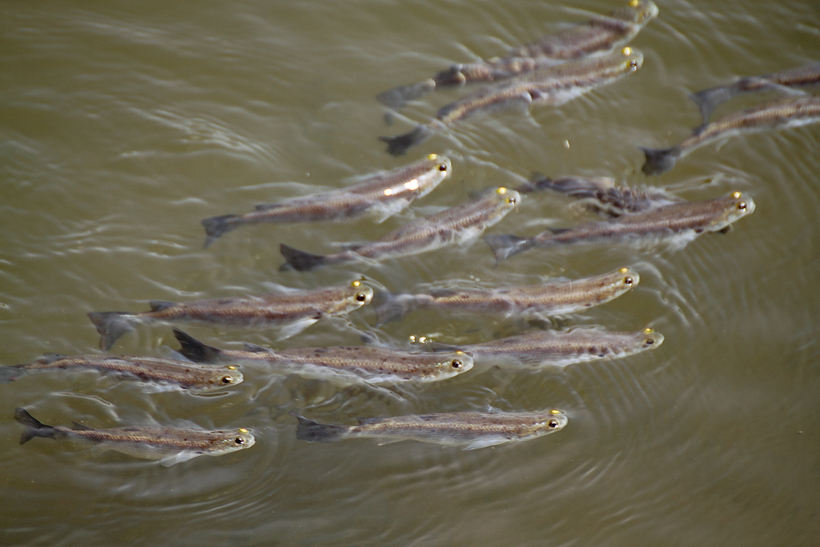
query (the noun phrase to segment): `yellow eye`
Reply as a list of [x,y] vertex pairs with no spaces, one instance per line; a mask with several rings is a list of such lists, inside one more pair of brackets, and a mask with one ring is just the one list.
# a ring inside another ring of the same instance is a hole
[[496,191],[498,195],[503,195],[507,193],[507,189],[504,187],[499,187]]
[[239,431],[240,433],[244,433],[242,434],[248,433],[248,430],[245,428],[240,428]]
[[624,56],[628,56],[631,55],[632,51],[631,47],[627,46],[622,49],[622,53]]
[[433,154],[429,154],[427,158],[432,161],[436,160],[438,156],[436,155],[438,154],[431,153]]
[[560,414],[560,411],[556,409],[553,409],[549,412],[554,415]]
[[351,286],[355,288],[355,287],[359,287],[361,284],[361,282],[357,280],[356,280],[351,283]]
[[737,199],[741,197],[741,193],[737,191],[736,191],[731,194],[731,196],[732,198]]
[[225,368],[228,368],[230,370],[236,370],[236,366],[232,365],[230,365]]
[[624,273],[625,273],[629,270],[627,269],[629,268],[623,267],[619,269],[619,272]]
[[652,334],[650,333],[654,332],[652,328],[646,327],[643,332],[646,334]]
[[639,0],[632,0],[629,2],[629,6],[632,7],[637,7],[639,4]]

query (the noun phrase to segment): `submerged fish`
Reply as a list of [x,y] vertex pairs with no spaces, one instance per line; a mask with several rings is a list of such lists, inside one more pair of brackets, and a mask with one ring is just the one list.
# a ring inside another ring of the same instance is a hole
[[492,289],[436,289],[428,293],[414,294],[395,294],[381,291],[374,298],[374,307],[380,324],[401,318],[405,313],[414,309],[433,309],[450,312],[487,313],[503,317],[526,314],[535,314],[548,316],[569,313],[606,303],[638,285],[640,278],[637,272],[624,267],[606,274],[575,280],[553,282],[535,285],[514,286]]
[[639,213],[626,214],[612,220],[587,223],[571,228],[561,229],[550,229],[531,237],[523,238],[512,235],[491,235],[484,238],[499,261],[532,248],[565,244],[594,243],[629,240],[650,241],[677,237],[684,244],[702,233],[726,231],[732,223],[754,211],[756,203],[749,197],[735,191],[728,196],[709,200],[675,203]]
[[664,337],[650,328],[635,332],[611,332],[596,328],[577,328],[560,332],[548,330],[503,338],[484,343],[458,346],[473,357],[477,366],[539,366],[543,365],[564,366],[574,363],[609,358],[620,358],[658,347],[663,343]]
[[606,177],[585,177],[569,176],[552,179],[547,177],[541,177],[527,182],[515,189],[522,193],[527,193],[544,190],[551,190],[559,192],[579,200],[586,208],[604,216],[617,217],[623,214],[643,211],[684,200],[663,190],[652,188],[637,188],[625,186],[616,186],[613,179]]
[[506,79],[547,66],[597,53],[609,52],[627,43],[651,20],[657,17],[659,10],[652,1],[631,0],[627,6],[615,10],[607,16],[598,16],[585,23],[546,36],[532,43],[511,49],[504,57],[491,59],[476,63],[457,64],[425,81],[392,89],[377,96],[377,100],[390,107],[397,108],[438,88],[477,82],[493,82]]
[[434,121],[427,125],[419,125],[408,133],[396,136],[379,138],[388,144],[388,153],[395,155],[404,154],[408,149],[428,139],[436,129],[445,127],[478,113],[515,106],[545,105],[558,106],[595,88],[615,81],[641,67],[643,60],[641,52],[626,46],[620,52],[597,57],[548,66],[507,81],[480,89],[461,100],[447,105],[440,109]]
[[135,324],[141,322],[187,322],[228,325],[246,327],[281,326],[280,335],[283,339],[297,334],[323,317],[345,314],[369,303],[373,296],[373,289],[363,285],[359,280],[345,286],[314,290],[296,290],[250,297],[213,299],[182,303],[159,301],[149,301],[150,311],[138,313],[120,312],[92,312],[87,314],[101,335],[100,347],[107,351],[124,333],[133,329]]
[[76,438],[99,444],[109,449],[139,458],[158,460],[164,466],[170,466],[203,455],[218,456],[253,446],[255,442],[254,436],[246,429],[208,431],[204,429],[132,426],[104,429],[93,429],[74,422],[74,428],[46,425],[33,418],[23,407],[15,410],[15,419],[28,428],[21,434],[20,445],[35,437],[54,438]]
[[820,121],[820,97],[806,97],[782,99],[766,103],[762,105],[726,115],[714,122],[706,124],[695,130],[692,135],[676,146],[660,149],[641,148],[645,155],[646,161],[641,169],[648,175],[661,174],[673,168],[679,158],[706,144],[742,133],[759,131],[767,129],[792,127]]
[[29,363],[0,368],[0,382],[11,382],[27,374],[61,369],[65,370],[92,369],[144,382],[168,383],[195,390],[209,390],[238,384],[243,381],[243,376],[234,365],[222,367],[197,365],[192,363],[178,360],[147,357],[93,355],[84,355],[68,356],[56,354],[48,354]]
[[288,262],[281,269],[295,269],[299,271],[307,271],[329,264],[348,262],[365,258],[377,260],[420,253],[437,249],[447,245],[458,244],[473,240],[482,234],[484,229],[495,224],[516,207],[521,198],[518,192],[499,187],[487,197],[451,208],[430,216],[419,219],[389,233],[378,240],[349,248],[341,252],[328,255],[315,255],[281,244],[281,251]]
[[443,380],[471,370],[473,366],[472,357],[458,350],[440,354],[409,352],[384,347],[366,346],[339,346],[292,349],[277,351],[247,343],[245,350],[224,350],[206,345],[175,328],[174,334],[182,346],[181,353],[196,362],[239,362],[246,361],[263,363],[282,373],[289,373],[332,380],[340,380],[344,383],[363,381],[370,384],[392,383],[406,381],[427,382]]
[[445,445],[465,445],[465,450],[477,449],[512,442],[529,440],[561,430],[567,425],[568,419],[563,412],[554,409],[546,412],[501,412],[493,413],[469,412],[403,416],[384,418],[359,418],[359,425],[352,426],[321,424],[293,413],[298,420],[297,439],[312,442],[331,442],[351,438],[369,437],[382,440],[381,444],[394,441],[409,440]]
[[451,161],[446,157],[430,154],[425,159],[394,170],[375,174],[358,183],[336,190],[288,200],[279,203],[256,205],[256,211],[239,215],[235,214],[206,218],[202,222],[207,234],[206,247],[221,235],[242,225],[266,222],[299,222],[323,220],[345,220],[368,214],[376,214],[378,223],[407,207],[414,199],[424,196],[437,187],[452,172]]
[[769,74],[742,78],[732,84],[711,88],[694,93],[690,96],[698,106],[702,114],[704,124],[707,123],[712,111],[720,104],[744,92],[784,88],[820,83],[820,62],[814,62],[803,66]]

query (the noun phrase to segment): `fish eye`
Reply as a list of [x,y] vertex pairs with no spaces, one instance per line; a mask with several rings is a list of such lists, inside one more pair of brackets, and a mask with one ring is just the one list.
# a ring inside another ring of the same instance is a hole
[[558,427],[559,424],[557,420],[552,419],[552,420],[549,421],[548,424],[550,428],[554,428]]
[[626,276],[623,281],[625,285],[630,286],[633,284],[633,280],[632,277],[628,276]]
[[236,437],[234,440],[234,444],[240,446],[244,445],[245,444],[245,440],[241,437]]
[[233,382],[233,378],[229,375],[225,375],[227,376],[223,376],[221,379],[222,384],[226,385],[229,384]]
[[646,339],[645,341],[645,345],[652,345],[654,344],[654,340],[652,339]]
[[633,70],[637,70],[638,64],[636,60],[633,59],[629,61],[629,67]]
[[515,205],[517,201],[515,197],[510,197],[508,198],[507,199],[507,203],[511,205]]
[[356,296],[356,300],[360,302],[365,302],[367,298],[365,294],[363,293],[357,293]]
[[447,165],[443,163],[438,166],[439,171],[446,172],[447,170]]
[[738,210],[743,211],[745,211],[747,208],[747,204],[744,202],[742,201],[737,204],[737,206]]
[[463,367],[462,363],[463,362],[457,359],[456,359],[451,362],[451,364],[452,368],[457,370]]

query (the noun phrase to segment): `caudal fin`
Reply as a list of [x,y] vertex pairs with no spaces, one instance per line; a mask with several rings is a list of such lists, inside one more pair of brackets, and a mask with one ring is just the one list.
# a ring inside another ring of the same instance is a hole
[[390,154],[395,156],[404,155],[408,149],[425,141],[431,137],[434,132],[427,126],[423,125],[419,125],[411,131],[401,135],[389,137],[383,136],[379,137],[380,140],[388,144],[387,150]]
[[205,229],[207,235],[204,247],[206,248],[212,244],[215,240],[223,235],[223,234],[236,228],[239,225],[234,221],[241,216],[240,215],[232,214],[224,215],[206,218],[201,221],[201,222]]
[[6,366],[0,367],[0,383],[8,383],[16,380],[24,375],[25,375],[25,365],[14,365],[12,366]]
[[113,346],[117,339],[127,332],[133,329],[131,314],[127,312],[121,312],[114,311],[110,312],[89,312],[88,316],[97,329],[98,333],[101,335],[100,346],[103,350],[108,350]]
[[16,408],[14,418],[20,423],[28,428],[21,434],[20,445],[24,444],[35,437],[41,437],[54,438],[57,436],[57,432],[53,426],[46,425],[40,422],[32,416],[23,408]]
[[697,105],[702,115],[703,123],[707,123],[711,114],[717,106],[739,94],[741,90],[734,86],[723,86],[704,90],[691,94],[690,97]]
[[397,87],[379,94],[376,98],[379,102],[391,108],[399,108],[403,106],[408,102],[419,98],[436,89],[436,84],[434,80],[429,79],[419,83]]
[[374,296],[373,301],[374,309],[377,316],[377,326],[381,325],[385,323],[401,319],[410,309],[407,298],[402,294],[396,294],[385,291],[380,291]]
[[638,147],[645,153],[646,161],[641,169],[646,175],[655,175],[663,173],[672,169],[675,165],[677,160],[681,153],[680,148],[676,146],[663,149],[653,149]]
[[528,239],[508,234],[494,234],[483,237],[484,241],[489,245],[494,254],[497,261],[500,262],[515,254],[525,250],[525,244]]
[[192,361],[202,363],[221,362],[223,353],[220,349],[204,344],[181,330],[174,328],[173,333],[175,337],[181,346],[179,353]]
[[348,427],[328,424],[322,424],[304,417],[292,412],[291,415],[297,418],[299,422],[297,427],[296,436],[298,440],[303,440],[309,442],[333,442],[338,441],[344,438],[349,429]]
[[293,269],[300,271],[310,271],[326,264],[326,257],[323,255],[316,255],[296,249],[285,244],[280,244],[280,251],[287,261],[280,269],[282,270]]

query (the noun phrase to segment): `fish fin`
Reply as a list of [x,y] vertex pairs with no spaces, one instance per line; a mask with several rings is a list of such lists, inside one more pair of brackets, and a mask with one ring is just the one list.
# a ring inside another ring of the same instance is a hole
[[294,269],[298,271],[310,271],[324,265],[326,258],[324,255],[316,255],[293,248],[283,243],[280,246],[280,251],[287,261],[279,270]]
[[415,84],[400,86],[381,93],[376,96],[377,101],[391,108],[399,108],[403,106],[411,100],[417,99],[436,89],[436,83],[434,79],[429,79]]
[[76,430],[91,430],[92,428],[86,425],[73,421],[72,422],[72,428]]
[[234,229],[238,226],[233,220],[240,218],[240,215],[232,214],[216,216],[203,219],[201,222],[205,229],[207,237],[204,246],[206,248],[225,233]]
[[109,350],[120,337],[127,332],[134,329],[130,318],[133,314],[126,312],[114,312],[91,312],[87,314],[101,336],[100,343],[100,347],[104,350]]
[[166,346],[161,347],[163,353],[170,359],[176,361],[188,363],[194,362],[178,351]]
[[554,234],[559,234],[564,233],[570,230],[569,228],[564,228],[548,227],[547,230]]
[[149,300],[150,312],[156,312],[171,308],[178,305],[176,302],[167,301],[159,300]]
[[460,350],[458,346],[450,344],[440,343],[442,342],[431,342],[428,347],[435,352],[450,352]]
[[281,328],[279,331],[277,339],[279,341],[289,338],[301,332],[319,320],[317,318],[310,317],[306,318],[303,318]]
[[638,147],[645,153],[646,161],[641,169],[646,175],[655,175],[663,173],[672,169],[681,153],[681,149],[677,146],[661,149],[653,149]]
[[165,457],[159,460],[160,464],[165,467],[169,467],[182,462],[188,461],[201,455],[201,453],[196,451],[188,450],[184,450],[180,452],[172,455],[170,455]]
[[717,231],[717,233],[725,234],[729,233],[732,229],[732,225],[729,225]]
[[14,419],[28,428],[21,434],[20,445],[24,444],[35,437],[41,437],[54,438],[58,435],[56,429],[52,426],[46,425],[40,422],[23,408],[17,408],[14,415]]
[[344,251],[355,251],[359,249],[365,245],[364,243],[344,243],[339,245],[340,248]]
[[181,346],[179,353],[186,358],[194,362],[205,363],[217,362],[222,360],[222,350],[205,344],[196,339],[184,332],[176,328],[173,328],[173,334]]
[[503,261],[516,252],[516,249],[523,245],[527,238],[522,238],[514,235],[506,234],[494,234],[483,237],[484,241],[489,245],[498,262]]
[[739,94],[742,90],[736,86],[730,85],[703,90],[692,94],[689,96],[696,104],[701,112],[704,125],[708,122],[709,117],[717,106]]
[[271,350],[263,346],[251,343],[245,342],[244,345],[244,350],[248,352],[255,353],[270,353]]
[[454,290],[450,289],[434,288],[429,291],[429,294],[434,297],[451,297],[459,294],[459,291]]
[[282,204],[278,203],[273,203],[275,204],[256,204],[255,206],[255,210],[258,211],[265,211],[274,209],[282,207]]
[[402,297],[404,295],[392,293],[388,291],[379,291],[374,297],[373,304],[377,317],[377,326],[381,325],[388,322],[399,320],[409,311],[409,307]]
[[25,375],[25,364],[19,365],[6,366],[0,367],[0,383],[8,383],[16,380]]
[[510,441],[506,438],[500,437],[490,437],[476,440],[466,446],[463,450],[472,450],[494,446]]
[[331,442],[341,440],[348,431],[349,427],[327,424],[322,424],[299,415],[291,411],[292,416],[296,417],[299,422],[297,427],[296,436],[298,440],[303,440],[309,442]]
[[433,132],[428,126],[422,125],[417,125],[413,130],[407,133],[395,136],[382,136],[378,139],[388,144],[387,150],[391,155],[396,156],[404,155],[408,149],[425,141],[431,137]]
[[382,420],[383,420],[383,418],[375,417],[357,417],[356,419],[359,425],[364,425],[369,424],[376,423]]

